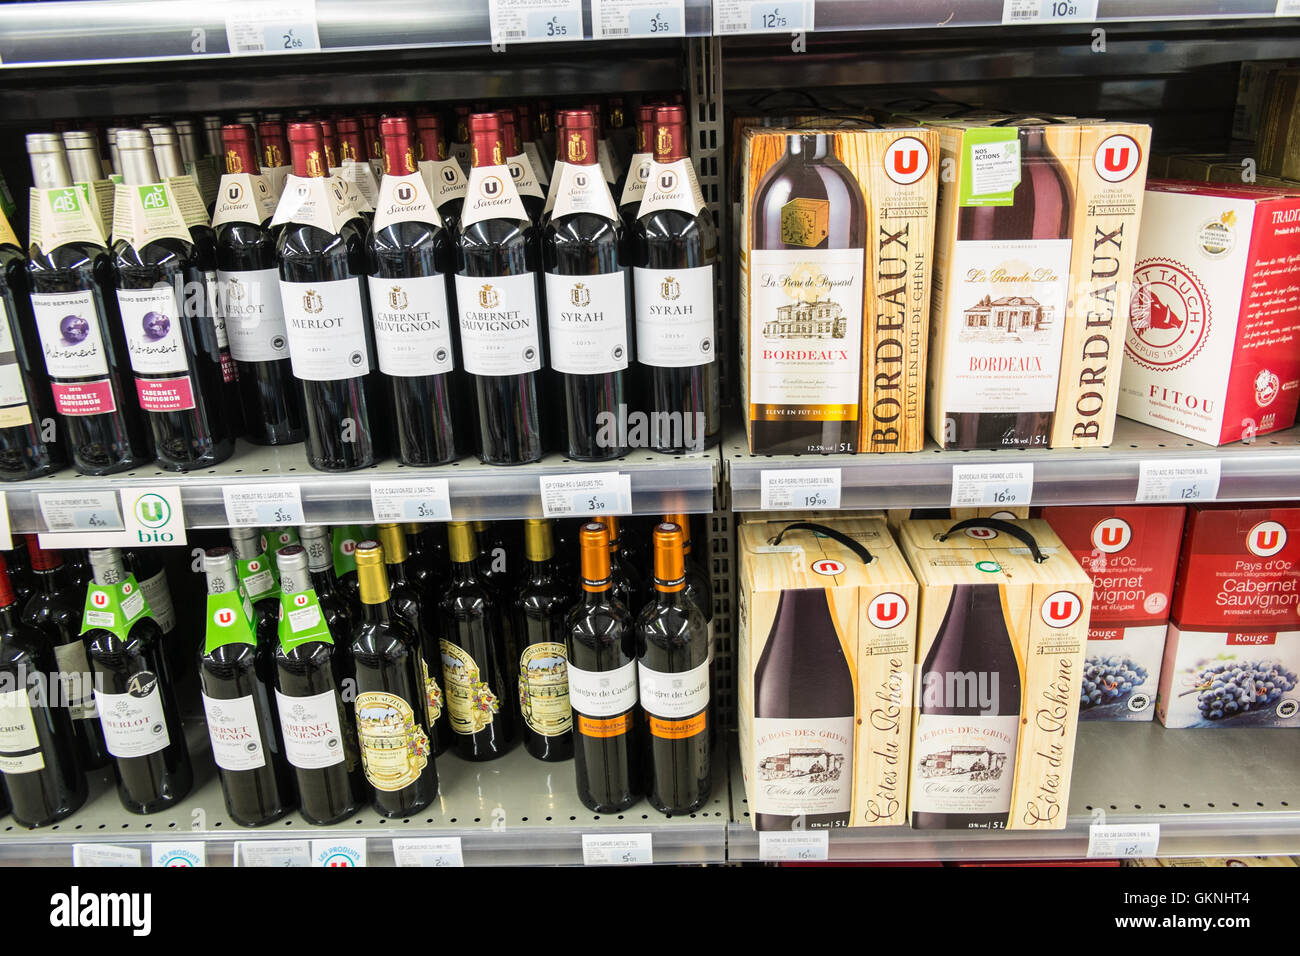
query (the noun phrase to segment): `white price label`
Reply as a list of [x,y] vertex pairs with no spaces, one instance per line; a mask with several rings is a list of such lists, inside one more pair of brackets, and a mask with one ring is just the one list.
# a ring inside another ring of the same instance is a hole
[[223,493],[227,519],[231,527],[300,525],[305,523],[300,493],[300,487],[296,484],[260,484],[253,486],[223,486]]
[[311,840],[312,865],[316,867],[333,868],[362,867],[366,866],[366,839]]
[[1032,495],[1033,483],[1033,463],[1024,463],[1011,465],[953,465],[950,506],[954,507],[1015,506],[1023,507],[1029,505]]
[[752,33],[808,31],[814,29],[815,5],[813,0],[764,0],[713,0],[714,35]]
[[7,502],[3,492],[0,492],[0,550],[11,550],[13,546],[10,520]]
[[584,865],[645,865],[653,863],[652,837],[649,833],[608,835],[602,834],[582,834]]
[[575,516],[623,515],[631,513],[630,475],[614,472],[570,475],[544,476],[539,477],[543,516],[549,518]]
[[225,5],[226,31],[230,52],[237,54],[263,54],[312,51],[321,49],[317,25],[315,0],[229,0]]
[[449,496],[449,483],[447,479],[426,479],[417,481],[372,481],[370,485],[373,515],[376,522],[407,522],[452,521]]
[[1094,22],[1097,18],[1098,0],[1004,0],[1002,18],[1003,25],[1014,24],[1080,22]]
[[1213,502],[1217,497],[1221,474],[1221,460],[1217,458],[1200,459],[1179,459],[1145,460],[1140,462],[1139,481],[1136,502],[1171,502],[1189,504]]
[[51,532],[100,531],[122,530],[124,526],[119,506],[119,495],[114,490],[69,493],[57,492],[37,492],[38,503],[47,529]]
[[765,862],[788,861],[823,861],[829,858],[829,832],[824,830],[801,832],[779,832],[765,831],[760,833],[760,860]]
[[1277,17],[1291,17],[1300,16],[1300,0],[1278,0],[1274,15]]
[[821,469],[761,470],[760,509],[765,510],[826,509],[838,509],[841,505],[842,470],[838,468]]
[[650,37],[680,37],[685,35],[685,0],[665,0],[657,3],[652,0],[592,0],[593,35],[598,39]]
[[584,38],[581,0],[489,0],[491,43],[496,44],[545,41],[580,40]]
[[206,844],[198,841],[192,842],[177,842],[157,843],[151,844],[152,867],[206,867]]
[[457,837],[447,838],[422,838],[394,839],[392,845],[395,864],[400,867],[464,867],[464,863],[461,838]]
[[136,848],[95,844],[73,844],[73,867],[141,867],[143,863],[142,851]]
[[1089,829],[1088,858],[1147,858],[1156,856],[1159,843],[1159,824],[1137,825],[1114,825],[1093,823]]
[[235,865],[245,867],[308,867],[311,863],[311,849],[308,841],[258,841],[236,841],[234,856]]

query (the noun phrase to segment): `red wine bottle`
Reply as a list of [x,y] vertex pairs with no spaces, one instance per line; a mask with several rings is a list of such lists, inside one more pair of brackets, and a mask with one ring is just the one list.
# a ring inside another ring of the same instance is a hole
[[455,378],[456,350],[448,304],[448,282],[454,268],[454,248],[423,177],[418,174],[409,120],[389,116],[381,121],[386,169],[380,185],[379,204],[368,240],[369,288],[379,369],[384,373],[393,408],[392,426],[397,459],[404,465],[427,466],[450,463],[460,455],[455,436],[456,406],[460,397]]
[[302,441],[306,430],[301,394],[294,381],[279,285],[275,238],[268,224],[274,212],[274,191],[263,176],[255,153],[252,128],[241,123],[224,126],[221,132],[225,158],[225,174],[219,187],[214,222],[216,231],[219,297],[233,358],[236,364],[239,392],[247,428],[245,437],[256,444],[277,445]]
[[687,126],[683,107],[658,107],[655,130],[655,159],[638,214],[635,237],[634,276],[637,356],[646,373],[648,395],[644,396],[651,423],[649,445],[657,451],[678,454],[711,446],[718,438],[720,423],[714,314],[715,264],[718,256],[716,230],[703,201],[687,151]]
[[280,266],[280,285],[294,375],[298,378],[307,419],[306,449],[309,465],[321,471],[347,471],[375,464],[384,452],[379,426],[387,413],[378,374],[374,373],[374,351],[365,276],[365,224],[351,207],[339,182],[326,180],[325,140],[320,123],[292,123],[289,129],[293,168],[274,221],[285,223],[276,243]]
[[437,113],[421,113],[416,115],[417,151],[420,173],[424,178],[449,236],[454,237],[458,234],[461,214],[464,204],[467,181],[464,171],[454,158],[449,158],[440,118]]
[[264,119],[256,124],[256,128],[260,151],[260,163],[262,171],[278,200],[283,191],[286,178],[292,171],[290,160],[290,152],[284,125],[280,120],[272,121]]
[[627,236],[633,238],[641,200],[648,182],[654,158],[653,148],[656,105],[646,104],[637,108],[636,148],[629,160],[628,168],[622,182],[617,190],[620,216],[624,223]]
[[379,128],[380,117],[372,112],[363,112],[356,116],[362,127],[367,157],[377,182],[382,176],[384,171],[383,156],[383,145]]
[[543,373],[546,362],[540,295],[540,253],[537,231],[515,188],[506,161],[499,119],[495,114],[475,114],[470,118],[473,140],[473,162],[461,224],[456,287],[462,352],[466,370],[474,377],[479,422],[478,455],[487,464],[521,464],[539,460],[543,453],[542,403],[544,398]]
[[340,117],[335,124],[337,133],[339,166],[338,173],[352,192],[354,201],[368,227],[373,220],[375,205],[378,198],[378,178],[368,159],[363,129],[359,120],[348,117]]
[[[26,139],[36,188],[31,199],[39,208],[34,216],[29,255],[31,302],[55,406],[73,465],[82,474],[101,475],[130,470],[154,459],[154,453],[140,410],[131,375],[126,341],[119,316],[112,260],[101,227],[86,224],[87,208],[79,190],[75,190],[62,142],[56,134],[30,134]],[[82,229],[62,230],[46,239],[44,223],[48,217],[60,225],[66,207],[82,213]]]
[[622,546],[623,520],[615,516],[603,516],[593,520],[606,527],[609,545],[610,578],[614,595],[627,609],[643,607],[651,596],[646,578],[635,560],[628,560],[628,556]]
[[570,759],[574,753],[566,661],[566,616],[573,602],[570,586],[561,581],[557,573],[550,522],[545,519],[526,519],[525,524],[525,572],[513,604],[514,626],[518,647],[518,685],[524,745],[530,755],[542,761],[558,761]]
[[545,195],[530,158],[526,153],[520,136],[517,116],[514,108],[506,108],[497,111],[496,115],[500,121],[506,164],[516,189],[534,225],[540,222],[545,201]]
[[454,138],[450,147],[451,156],[461,167],[463,172],[468,174],[472,164],[472,148],[470,136],[470,109],[464,105],[455,107],[454,114]]

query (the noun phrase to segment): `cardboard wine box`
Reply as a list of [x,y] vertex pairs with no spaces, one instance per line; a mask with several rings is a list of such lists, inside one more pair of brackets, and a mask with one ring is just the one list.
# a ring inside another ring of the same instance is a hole
[[[908,813],[915,828],[1058,830],[1065,827],[1079,709],[1092,582],[1046,521],[1040,520],[971,519],[972,527],[948,520],[910,520],[903,524],[899,543],[921,587]],[[1016,530],[1034,540],[1044,560],[1038,561]]]
[[1183,506],[1049,506],[1041,509],[1041,517],[1053,527],[1094,583],[1084,675],[1080,698],[1080,720],[1152,720],[1185,516]]
[[917,585],[882,518],[834,519],[819,523],[850,538],[871,555],[870,563],[836,538],[809,530],[789,530],[775,543],[788,524],[745,524],[738,529],[739,576],[737,680],[741,758],[751,820],[756,829],[808,829],[905,824],[917,594]]

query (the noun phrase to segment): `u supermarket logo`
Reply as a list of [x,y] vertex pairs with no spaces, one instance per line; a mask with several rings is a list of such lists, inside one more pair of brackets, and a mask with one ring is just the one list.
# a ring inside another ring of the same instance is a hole
[[1041,609],[1042,620],[1050,627],[1059,629],[1070,626],[1079,618],[1082,613],[1083,607],[1081,599],[1071,591],[1058,591],[1049,596],[1044,602]]
[[96,591],[92,594],[91,603],[97,608],[106,608],[110,600],[108,594],[103,591]]
[[812,563],[811,568],[815,573],[825,576],[833,576],[841,574],[846,570],[846,566],[840,561],[832,559],[821,559]]
[[135,506],[135,514],[138,521],[143,525],[150,528],[158,528],[164,525],[170,520],[171,514],[170,506],[166,500],[157,494],[146,494],[137,500]]
[[501,195],[503,191],[503,183],[498,177],[492,176],[487,176],[482,182],[480,186],[481,193],[485,198],[493,199]]
[[928,151],[924,143],[915,137],[904,137],[895,141],[886,149],[883,159],[884,171],[890,180],[901,185],[909,185],[917,182],[925,176],[930,166],[930,159]]
[[233,610],[228,608],[221,608],[214,613],[213,620],[216,625],[223,628],[232,626],[236,620],[236,616]]
[[1134,174],[1141,163],[1142,155],[1141,146],[1128,135],[1117,134],[1106,138],[1098,147],[1094,155],[1094,168],[1099,177],[1107,182],[1114,183],[1122,182]]
[[300,608],[306,607],[310,601],[306,594],[299,594],[294,597],[293,602],[295,607]]
[[867,606],[867,617],[871,624],[878,629],[890,629],[898,626],[907,618],[909,607],[907,602],[900,594],[888,592],[875,597]]
[[980,527],[973,527],[965,530],[965,535],[971,538],[979,540],[989,540],[998,537],[998,532],[992,528]]
[[1132,539],[1132,531],[1128,523],[1119,518],[1110,518],[1098,523],[1093,529],[1091,537],[1092,543],[1097,550],[1107,554],[1119,552],[1126,548]]
[[1267,557],[1277,554],[1285,547],[1287,540],[1287,531],[1283,525],[1275,521],[1264,521],[1251,528],[1247,535],[1246,543],[1249,551],[1256,556]]

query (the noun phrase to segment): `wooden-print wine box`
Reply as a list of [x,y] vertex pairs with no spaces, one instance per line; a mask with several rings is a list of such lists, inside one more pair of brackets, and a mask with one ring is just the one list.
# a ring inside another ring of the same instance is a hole
[[796,129],[748,128],[743,137],[739,274],[741,382],[751,453],[843,453],[917,451],[924,445],[924,397],[932,250],[937,184],[937,134],[927,129],[849,129],[826,126]]
[[[882,518],[838,519],[816,524],[824,530],[785,530],[795,524],[753,523],[739,527],[740,569],[737,680],[741,758],[751,821],[758,830],[821,829],[905,824],[917,594],[917,585]],[[871,560],[824,531],[828,528],[851,539]]]
[[[972,519],[968,522],[917,520],[903,523],[900,545],[921,587],[909,805],[910,822],[917,828],[976,829],[1059,829],[1065,827],[1093,583],[1047,523],[1041,520]],[[1027,543],[1032,539],[1044,559],[1038,562]]]

